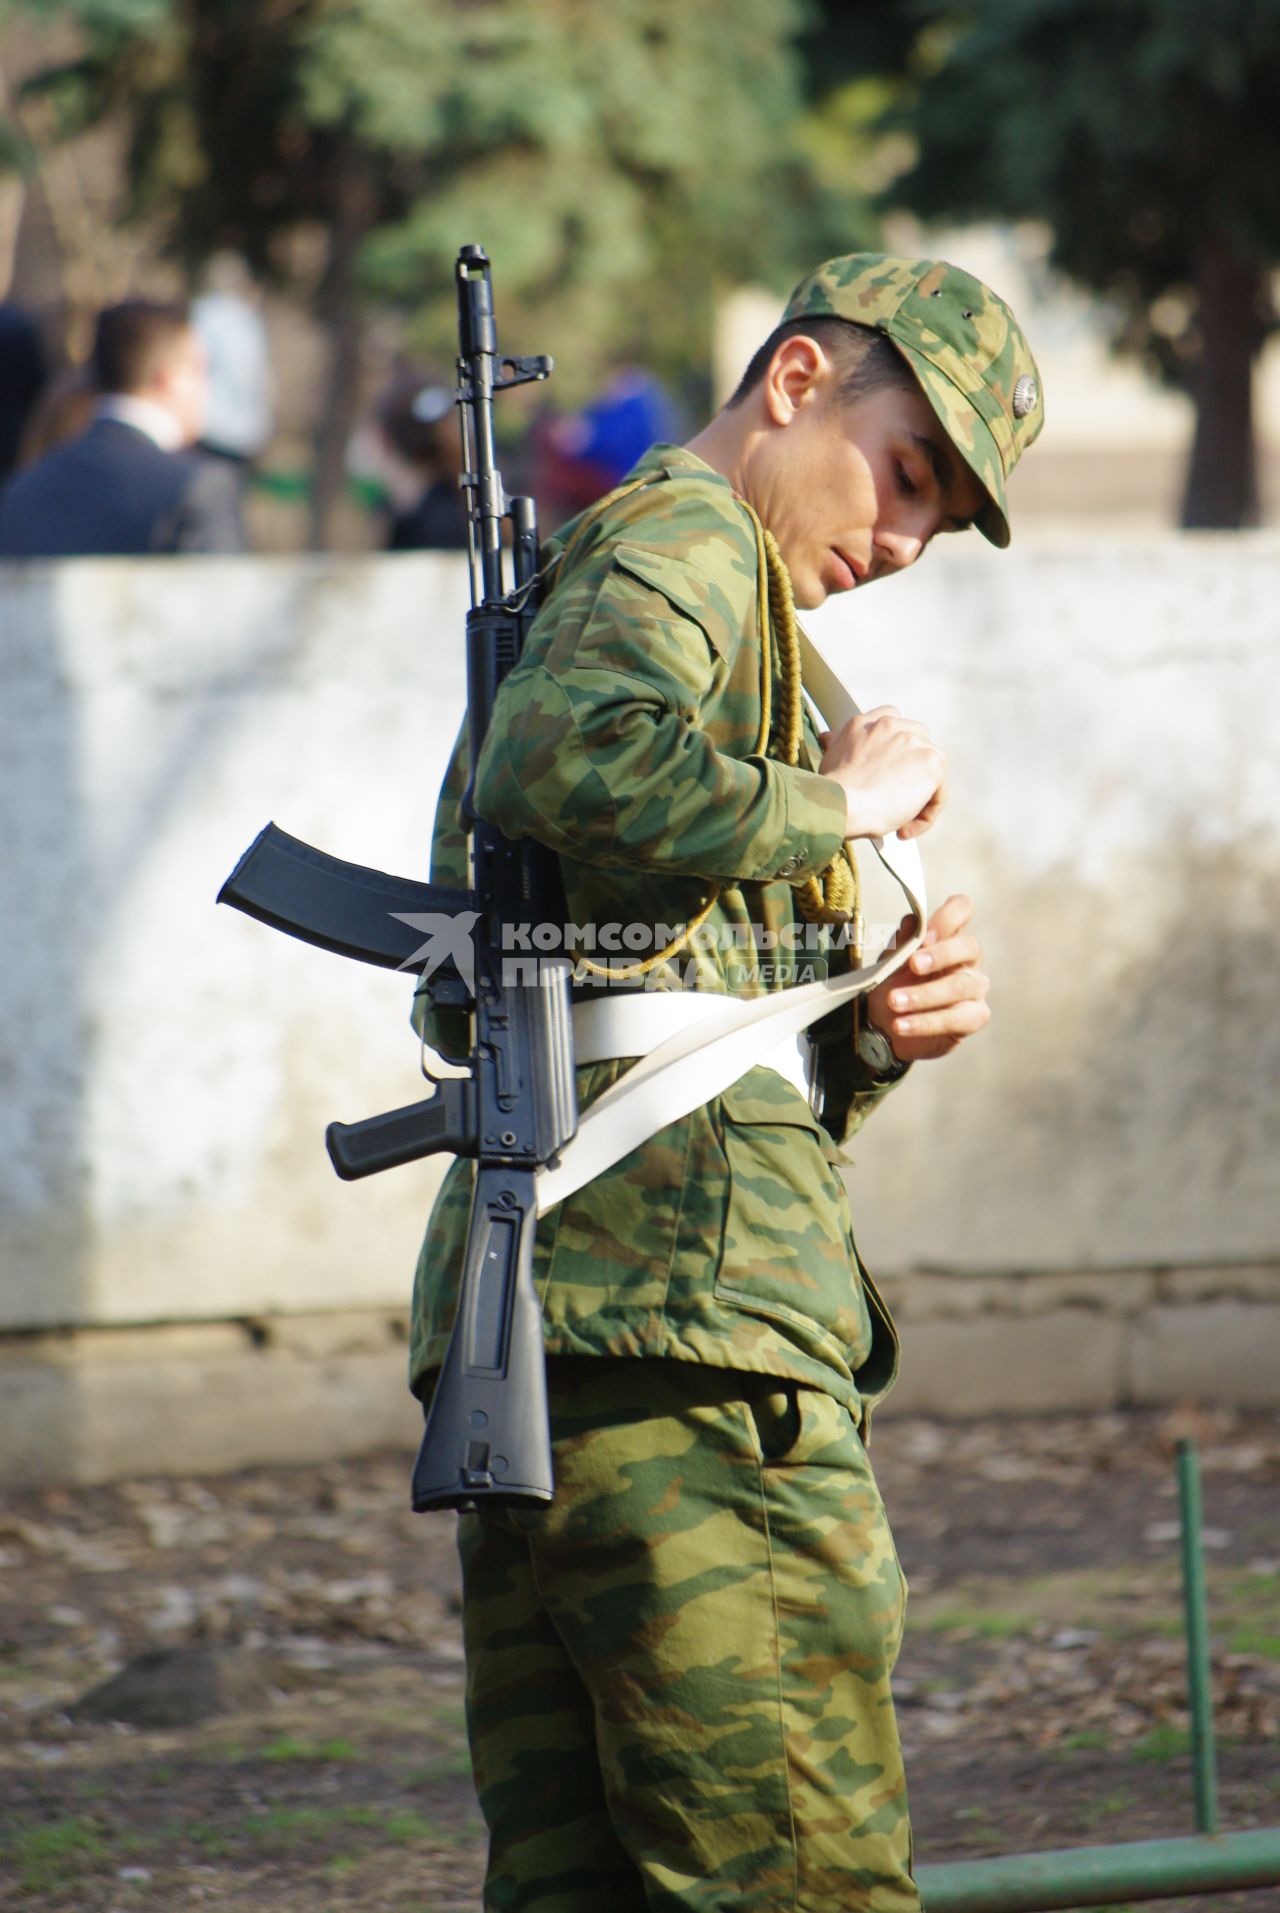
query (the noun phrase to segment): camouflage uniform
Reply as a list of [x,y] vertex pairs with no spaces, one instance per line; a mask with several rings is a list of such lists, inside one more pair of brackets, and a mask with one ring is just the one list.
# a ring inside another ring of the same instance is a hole
[[[863,1444],[872,1408],[897,1371],[893,1325],[857,1256],[839,1165],[842,1148],[886,1091],[855,1059],[847,1007],[817,1031],[826,1093],[820,1122],[790,1082],[760,1066],[559,1205],[539,1225],[534,1268],[544,1309],[558,1496],[550,1509],[463,1516],[469,1731],[492,1846],[486,1909],[591,1909],[840,1908],[915,1913],[905,1789],[888,1682],[902,1628],[905,1590]],[[844,840],[845,795],[816,769],[821,751],[808,725],[798,767],[755,752],[761,714],[757,547],[751,520],[726,479],[685,449],[658,446],[636,468],[649,482],[555,542],[567,555],[517,666],[503,685],[478,769],[477,808],[512,837],[535,836],[559,853],[571,922],[680,926],[711,903],[703,932],[658,984],[756,994],[847,962],[846,953],[796,947],[794,884],[826,866]],[[949,410],[973,408],[954,376],[977,331],[997,328],[991,294],[953,269],[865,257],[832,263],[798,289],[787,315],[836,311],[865,323],[903,307],[901,349],[936,376],[920,383],[989,493],[980,526],[1006,542],[1000,439],[979,420],[965,447]],[[472,1171],[460,1161],[447,1174],[418,1262],[411,1357],[413,1386],[425,1393],[447,1345],[465,1237]],[[465,882],[461,739],[436,815],[432,879]],[[1012,456],[1020,446],[1009,394],[1031,361],[1001,306],[1001,340],[987,358]],[[578,1070],[584,1108],[629,1065],[617,1059]],[[428,1033],[441,1048],[465,1054],[465,1036],[424,1002]]]

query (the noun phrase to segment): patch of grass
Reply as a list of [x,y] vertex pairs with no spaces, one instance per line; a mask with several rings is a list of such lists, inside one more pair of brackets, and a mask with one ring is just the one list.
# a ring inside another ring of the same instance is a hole
[[[368,1725],[379,1730],[397,1733],[408,1733],[417,1739],[426,1731],[441,1724],[442,1718],[440,1710],[434,1710],[429,1717],[419,1708],[392,1703],[370,1707],[364,1718]],[[447,1733],[456,1724],[445,1718],[443,1724]],[[464,1731],[464,1722],[459,1718],[455,1729],[460,1733]]]
[[1103,1729],[1081,1729],[1063,1738],[1057,1745],[1057,1752],[1068,1753],[1088,1751],[1108,1751],[1112,1743],[1110,1735]]
[[385,1836],[397,1844],[412,1844],[422,1841],[439,1841],[442,1836],[442,1830],[424,1816],[412,1810],[402,1810],[387,1817],[382,1829]]
[[1091,1800],[1080,1812],[1081,1825],[1089,1827],[1125,1812],[1131,1805],[1132,1797],[1126,1789],[1117,1789]]
[[20,1834],[10,1845],[10,1853],[17,1863],[22,1887],[28,1892],[49,1894],[72,1885],[84,1872],[103,1861],[108,1856],[109,1844],[98,1824],[79,1816],[69,1816]]
[[190,1842],[210,1859],[227,1857],[234,1850],[235,1840],[228,1830],[211,1823],[188,1823],[170,1830],[170,1837]]
[[1228,1652],[1253,1655],[1272,1660],[1280,1660],[1280,1634],[1248,1625],[1243,1625],[1235,1629],[1228,1641]]
[[963,1633],[987,1639],[1007,1638],[1030,1631],[1035,1624],[1034,1618],[1024,1614],[985,1608],[955,1607],[941,1610],[927,1616],[920,1625],[932,1632]]
[[388,1810],[376,1807],[354,1806],[324,1808],[308,1806],[270,1808],[245,1819],[237,1831],[251,1838],[267,1837],[287,1842],[310,1837],[337,1827],[367,1828],[376,1832],[382,1840],[401,1845],[440,1840],[441,1830],[424,1816],[412,1810]]
[[1129,1756],[1134,1761],[1157,1764],[1167,1763],[1186,1757],[1191,1750],[1191,1735],[1189,1730],[1176,1727],[1167,1722],[1163,1722],[1130,1745]]
[[1178,1613],[1176,1583],[1145,1568],[1072,1570],[1011,1580],[969,1575],[934,1593],[912,1598],[914,1628],[931,1627],[958,1614],[997,1618],[992,1627],[1006,1634],[1028,1632],[1041,1625],[1052,1627],[1118,1628],[1126,1634],[1145,1634],[1149,1615],[1166,1607],[1171,1614]]
[[1132,1638],[1135,1634],[1166,1639],[1181,1638],[1185,1635],[1185,1622],[1180,1618],[1156,1616],[1145,1619],[1139,1627],[1130,1624],[1124,1628],[1109,1630],[1116,1637],[1122,1638],[1127,1637]]
[[373,1813],[372,1809],[336,1808],[328,1810],[313,1806],[281,1807],[268,1807],[241,1820],[234,1830],[234,1835],[257,1840],[262,1837],[291,1839],[310,1835],[339,1824],[361,1824],[365,1813]]
[[1260,1619],[1273,1617],[1280,1605],[1280,1573],[1260,1572],[1255,1569],[1210,1569],[1206,1573],[1210,1615],[1226,1611],[1238,1618],[1254,1616]]
[[471,1820],[461,1827],[439,1824],[414,1810],[357,1805],[270,1806],[239,1819],[211,1820],[175,1819],[144,1831],[124,1832],[109,1840],[89,1822],[70,1821],[42,1830],[28,1839],[23,1882],[33,1893],[68,1887],[95,1862],[128,1860],[145,1863],[166,1850],[197,1851],[205,1862],[255,1858],[255,1850],[291,1850],[310,1845],[321,1854],[326,1844],[340,1847],[325,1864],[335,1878],[363,1863],[361,1853],[340,1850],[353,1844],[344,1834],[364,1834],[365,1852],[390,1846],[454,1848],[475,1837]]
[[472,1775],[472,1765],[468,1751],[463,1748],[445,1751],[424,1764],[416,1766],[404,1776],[405,1785],[410,1788],[459,1779],[470,1779]]
[[306,1742],[291,1736],[282,1736],[259,1750],[257,1757],[265,1761],[280,1763],[293,1761],[308,1762],[333,1762],[354,1761],[361,1757],[354,1744],[346,1738],[335,1738],[320,1742]]

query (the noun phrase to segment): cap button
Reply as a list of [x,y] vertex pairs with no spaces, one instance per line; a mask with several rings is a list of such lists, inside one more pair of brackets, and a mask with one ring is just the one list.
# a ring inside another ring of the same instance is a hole
[[1012,395],[1012,408],[1013,416],[1018,419],[1025,418],[1035,410],[1038,400],[1038,383],[1033,375],[1027,374],[1020,377],[1015,384]]

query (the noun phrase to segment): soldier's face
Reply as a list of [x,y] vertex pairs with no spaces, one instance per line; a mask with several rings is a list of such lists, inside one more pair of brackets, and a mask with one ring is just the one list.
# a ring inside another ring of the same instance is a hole
[[[816,363],[801,351],[790,367],[783,366],[767,397],[774,424],[752,464],[751,501],[775,537],[790,572],[797,605],[813,609],[832,594],[873,582],[915,563],[936,533],[967,529],[985,499],[981,485],[951,445],[926,398],[920,391],[886,387],[848,405],[838,401],[835,370],[819,351]],[[790,347],[808,346],[811,342],[794,338]]]

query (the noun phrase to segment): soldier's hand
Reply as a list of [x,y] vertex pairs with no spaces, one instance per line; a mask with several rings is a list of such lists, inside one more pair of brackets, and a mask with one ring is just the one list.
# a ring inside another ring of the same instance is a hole
[[837,731],[820,734],[824,752],[819,770],[842,785],[847,801],[846,837],[883,837],[895,831],[902,838],[917,837],[930,828],[947,799],[945,753],[931,740],[923,723],[903,718],[895,706],[879,706],[855,716]]
[[[864,1015],[889,1040],[897,1058],[903,1062],[934,1059],[949,1054],[966,1038],[986,1026],[992,1016],[987,999],[990,981],[980,968],[981,948],[969,927],[975,908],[968,896],[950,896],[930,918],[924,942],[903,967],[866,996]],[[907,935],[912,920],[905,917],[898,937]]]

